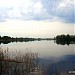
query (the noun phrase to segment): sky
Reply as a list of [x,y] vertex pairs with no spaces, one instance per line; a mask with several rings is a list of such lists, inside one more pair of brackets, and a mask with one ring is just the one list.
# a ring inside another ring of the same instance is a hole
[[0,0],[0,35],[6,35],[14,37],[53,37],[60,34],[71,34],[71,35],[75,33],[75,28],[74,30],[75,26],[75,21],[74,16],[75,18],[75,13],[74,8],[75,10],[75,4],[74,0]]

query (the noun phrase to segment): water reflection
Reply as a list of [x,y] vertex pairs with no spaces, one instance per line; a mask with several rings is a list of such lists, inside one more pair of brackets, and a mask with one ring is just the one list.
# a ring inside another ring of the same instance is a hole
[[62,45],[66,45],[75,44],[75,41],[69,41],[59,40],[55,40],[56,43]]
[[5,48],[3,49],[7,49],[8,46],[9,49],[11,54],[14,55],[15,55],[14,52],[14,51],[18,50],[22,52],[23,54],[24,50],[26,50],[27,49],[33,51],[31,52],[36,52],[40,53],[40,57],[51,57],[49,56],[58,57],[64,55],[70,55],[74,54],[74,45],[70,44],[69,46],[67,45],[63,45],[65,46],[56,44],[55,45],[54,41],[48,41],[42,40],[44,41],[39,41],[25,42],[16,42],[18,43],[15,42],[7,44],[1,44],[0,47]]
[[18,53],[18,54],[14,59],[10,58],[8,51],[8,49],[6,52],[0,51],[0,75],[72,75],[68,73],[71,71],[75,71],[75,55],[69,55],[58,57],[54,57],[42,58],[38,58],[37,54],[29,52],[24,54],[24,55],[20,53]]
[[[75,44],[75,41],[70,41],[58,40],[52,40],[53,41],[55,41],[53,42],[59,45],[68,45],[69,46],[71,44]],[[3,44],[7,44],[13,42],[17,42],[15,43],[20,42],[26,42],[39,41],[44,41],[42,40],[23,40],[25,41],[20,40],[18,41],[0,41],[0,45],[2,43]],[[51,41],[51,40],[45,40],[46,41]]]
[[[65,55],[67,56],[63,56],[59,58],[54,58],[42,59],[43,62],[45,66],[44,65],[45,69],[46,75],[72,75],[72,74],[68,72],[73,71],[75,72],[75,55]],[[74,74],[73,73],[73,75],[74,75]]]
[[8,44],[12,42],[17,42],[15,43],[20,42],[30,42],[26,40],[24,41],[0,41],[0,44]]
[[[5,48],[3,49],[7,49],[8,46],[9,50],[8,56],[9,55],[8,57],[6,54],[7,59],[8,58],[10,58],[9,56],[14,56],[14,58],[17,53],[15,53],[16,51],[16,49],[22,53],[19,54],[23,55],[26,48],[29,50],[31,49],[32,52],[36,52],[40,53],[38,60],[40,62],[38,62],[41,67],[41,70],[42,68],[44,72],[42,72],[44,73],[39,75],[70,75],[69,72],[69,71],[73,71],[75,68],[75,59],[74,50],[74,46],[72,42],[68,45],[70,46],[66,45],[67,43],[68,42],[56,41],[56,39],[54,44],[54,41],[50,40],[47,41],[45,40],[41,41],[37,41],[27,42],[29,43],[25,42],[16,42],[18,43],[14,42],[12,43],[6,42],[10,44],[1,44],[0,47]],[[4,59],[4,58],[3,54],[0,54],[2,58],[0,61],[0,72],[1,74],[0,75],[15,75],[14,73],[16,73],[16,75],[22,75],[23,75],[24,71],[24,67],[22,70],[23,64],[21,63],[22,64],[15,63],[7,61],[8,62],[3,61],[1,62],[2,59]],[[6,53],[6,51],[4,50],[2,51]],[[6,74],[3,74],[1,73],[2,71],[4,71],[2,72]],[[38,74],[34,74],[32,75],[36,75]],[[20,55],[19,58],[21,58]],[[17,68],[16,65],[16,64],[17,64]],[[64,43],[64,47],[63,45]],[[7,66],[7,70],[6,68]],[[55,44],[56,43],[58,44]],[[59,44],[61,45],[58,45]]]

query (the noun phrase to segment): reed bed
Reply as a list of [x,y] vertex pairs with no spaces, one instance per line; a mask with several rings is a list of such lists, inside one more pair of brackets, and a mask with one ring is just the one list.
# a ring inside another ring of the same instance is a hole
[[0,75],[43,75],[43,72],[41,68],[38,63],[38,53],[34,53],[28,50],[28,51],[23,52],[23,55],[20,51],[16,51],[15,55],[11,57],[10,55],[11,55],[9,51],[9,48],[8,48],[5,50],[4,51],[1,47],[0,49]]

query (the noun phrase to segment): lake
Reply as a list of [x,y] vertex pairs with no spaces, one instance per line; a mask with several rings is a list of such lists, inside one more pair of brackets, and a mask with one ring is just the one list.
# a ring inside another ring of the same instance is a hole
[[58,57],[66,55],[73,55],[74,53],[74,44],[70,44],[69,47],[66,43],[66,45],[59,45],[55,43],[53,42],[55,41],[49,41],[51,40],[48,41],[44,40],[42,41],[38,41],[24,42],[16,42],[18,43],[14,42],[6,44],[1,44],[0,47],[6,49],[8,47],[10,52],[17,50],[23,52],[21,51],[30,50],[33,52],[38,52],[40,54],[39,57],[43,57],[41,58],[48,57]]
[[68,74],[70,70],[74,70],[75,68],[75,63],[74,65],[75,61],[75,54],[74,56],[75,52],[74,53],[75,48],[74,50],[75,45],[73,44],[67,45],[66,43],[65,45],[57,44],[52,40],[47,40],[49,41],[45,40],[41,40],[43,41],[38,41],[24,42],[13,42],[6,44],[2,44],[1,42],[0,47],[4,50],[8,48],[10,53],[10,56],[15,56],[15,54],[16,52],[14,51],[20,51],[20,53],[24,53],[24,51],[28,51],[26,50],[36,53],[38,53],[38,57],[42,60],[39,61],[41,62],[46,66],[45,70],[46,70],[47,75],[68,75]]

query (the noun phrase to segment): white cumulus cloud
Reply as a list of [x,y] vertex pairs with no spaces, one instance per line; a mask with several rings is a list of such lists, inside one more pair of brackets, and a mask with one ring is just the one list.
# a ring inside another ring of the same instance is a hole
[[75,1],[73,0],[0,0],[0,21],[6,21],[6,19],[10,19],[10,18],[14,19],[15,17],[15,19],[28,20],[50,20],[48,21],[53,20],[56,18],[57,20],[60,19],[64,22],[68,22],[72,23],[75,22],[74,18],[75,16],[74,11],[75,7],[74,9],[75,5],[74,7]]

